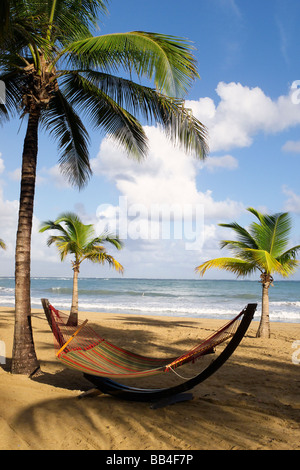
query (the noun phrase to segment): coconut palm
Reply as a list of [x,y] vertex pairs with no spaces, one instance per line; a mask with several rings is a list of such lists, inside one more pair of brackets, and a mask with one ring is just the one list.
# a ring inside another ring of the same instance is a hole
[[[32,336],[30,310],[30,250],[38,145],[38,135],[41,128],[50,134],[58,143],[61,170],[71,183],[81,187],[87,182],[91,174],[88,149],[89,135],[81,116],[91,123],[91,127],[102,130],[125,148],[130,155],[140,158],[147,154],[147,139],[143,128],[138,119],[143,118],[147,123],[158,122],[175,144],[179,144],[199,157],[204,158],[207,152],[206,129],[184,106],[183,96],[198,75],[191,45],[187,40],[161,34],[136,31],[131,32],[94,36],[91,31],[95,29],[98,15],[106,13],[106,0],[4,0],[0,1],[0,78],[6,85],[6,104],[0,106],[0,121],[16,115],[21,116],[27,124],[27,128],[23,147],[20,201],[16,247],[15,284],[15,302],[16,314],[12,372],[30,374],[38,367]],[[148,81],[146,87],[141,82],[142,78]],[[154,87],[147,86],[152,82]]]
[[220,226],[233,229],[237,236],[237,240],[223,240],[221,243],[221,248],[227,247],[236,257],[234,258],[218,258],[207,261],[195,269],[203,276],[207,269],[214,268],[224,269],[235,274],[239,277],[247,276],[257,271],[261,272],[260,281],[262,285],[262,310],[261,319],[257,335],[259,337],[270,337],[269,308],[269,288],[273,282],[273,274],[276,273],[285,278],[294,273],[299,263],[296,259],[297,252],[300,250],[300,245],[287,249],[291,227],[291,219],[288,213],[279,213],[272,215],[265,215],[252,208],[246,209],[253,214],[258,220],[250,225],[249,230],[246,229],[234,222],[229,224],[220,224]]
[[74,260],[72,261],[73,275],[73,287],[72,304],[68,324],[77,325],[78,321],[78,277],[81,263],[86,260],[96,263],[104,264],[107,263],[119,272],[123,272],[123,266],[105,251],[103,244],[108,243],[112,244],[118,249],[122,249],[122,244],[116,236],[106,233],[96,236],[93,225],[89,225],[83,224],[79,217],[73,213],[64,213],[55,221],[49,221],[43,222],[40,231],[54,230],[59,232],[59,235],[51,235],[47,242],[48,246],[55,244],[60,254],[61,262],[70,254],[74,255]]
[[0,248],[4,249],[5,250],[6,249],[6,245],[4,241],[1,239],[0,240]]

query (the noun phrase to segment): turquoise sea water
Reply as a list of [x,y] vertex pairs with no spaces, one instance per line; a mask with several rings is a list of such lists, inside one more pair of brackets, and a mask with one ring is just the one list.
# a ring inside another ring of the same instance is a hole
[[[80,278],[79,283],[79,309],[83,311],[90,311],[145,315],[161,315],[191,317],[228,318],[237,313],[248,303],[258,303],[258,318],[260,314],[261,302],[261,284],[255,281],[199,280],[169,280],[101,278]],[[270,317],[272,321],[293,322],[300,322],[300,281],[275,281],[274,287],[270,287]],[[32,308],[41,308],[40,298],[48,298],[55,307],[68,310],[71,304],[72,290],[72,278],[48,278],[33,278],[31,282]],[[0,282],[0,306],[14,306],[14,278],[1,277]]]

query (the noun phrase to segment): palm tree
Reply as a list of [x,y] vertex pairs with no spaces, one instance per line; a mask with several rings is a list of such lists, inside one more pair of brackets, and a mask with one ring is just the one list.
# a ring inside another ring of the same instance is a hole
[[[144,118],[148,123],[155,122],[163,128],[175,144],[179,144],[202,159],[208,151],[206,129],[184,106],[183,96],[198,75],[191,45],[187,40],[160,34],[136,31],[98,36],[93,36],[91,30],[95,28],[98,15],[106,12],[106,0],[71,0],[56,0],[0,0],[0,78],[6,85],[6,104],[0,106],[0,121],[18,115],[28,123],[23,148],[21,186],[15,262],[15,307],[16,311],[12,369],[13,373],[32,374],[39,365],[35,353],[31,327],[30,278],[30,264],[31,236],[38,148],[38,134],[41,127],[58,142],[61,170],[71,183],[82,189],[91,175],[88,150],[89,134],[79,114],[85,117],[95,129],[102,129],[126,149],[130,155],[141,158],[147,154],[147,139],[143,128],[138,118]],[[154,83],[154,87],[141,85],[142,78]]]
[[1,239],[0,240],[0,248],[4,249],[5,250],[6,249],[6,245],[4,241]]
[[260,271],[260,281],[262,285],[262,311],[260,325],[257,333],[257,337],[270,337],[269,308],[269,287],[272,285],[273,279],[272,273],[277,273],[283,277],[287,277],[294,273],[299,263],[296,259],[297,252],[300,250],[300,245],[287,249],[288,242],[291,228],[291,219],[288,213],[279,213],[272,215],[265,215],[252,208],[246,209],[253,214],[259,220],[250,225],[249,231],[234,222],[229,224],[220,224],[220,226],[233,229],[237,236],[237,240],[223,240],[221,243],[221,248],[227,247],[237,257],[233,258],[218,258],[207,261],[196,268],[196,271],[203,275],[210,268],[217,268],[226,270],[235,274],[239,277],[250,275],[256,271]]
[[72,261],[73,275],[73,287],[72,304],[68,324],[77,325],[78,321],[78,277],[81,263],[87,259],[94,263],[98,263],[102,264],[107,263],[119,272],[123,272],[123,266],[105,251],[103,243],[109,243],[113,245],[118,249],[122,249],[122,244],[118,237],[104,233],[98,236],[95,235],[95,231],[93,225],[85,225],[75,213],[64,213],[55,221],[49,221],[43,222],[40,231],[41,232],[48,230],[57,230],[61,235],[51,235],[47,242],[48,246],[55,244],[60,254],[61,261],[65,260],[68,254],[74,255],[74,261]]

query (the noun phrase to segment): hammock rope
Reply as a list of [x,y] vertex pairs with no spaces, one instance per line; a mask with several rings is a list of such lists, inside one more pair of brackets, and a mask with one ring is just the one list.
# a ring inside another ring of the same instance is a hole
[[193,362],[202,356],[213,352],[216,346],[233,337],[238,328],[245,309],[231,321],[194,347],[178,357],[168,358],[158,358],[142,356],[112,344],[102,337],[88,325],[86,321],[76,326],[68,325],[69,316],[48,304],[46,315],[54,336],[54,342],[58,359],[67,366],[93,376],[117,378],[123,377],[128,378],[143,376],[151,376],[171,371],[178,375],[175,369],[189,362]]

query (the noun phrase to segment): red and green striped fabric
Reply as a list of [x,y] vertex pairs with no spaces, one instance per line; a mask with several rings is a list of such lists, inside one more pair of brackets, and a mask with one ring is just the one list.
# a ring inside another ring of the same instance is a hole
[[99,336],[93,329],[88,326],[74,327],[67,324],[68,317],[63,313],[50,306],[52,326],[52,330],[54,335],[56,348],[58,349],[57,357],[62,363],[71,368],[76,369],[84,373],[97,376],[116,378],[124,377],[128,378],[142,376],[149,376],[167,372],[208,353],[212,351],[214,347],[232,337],[236,330],[243,312],[236,317],[195,347],[176,358],[152,358],[139,355],[114,345]]

